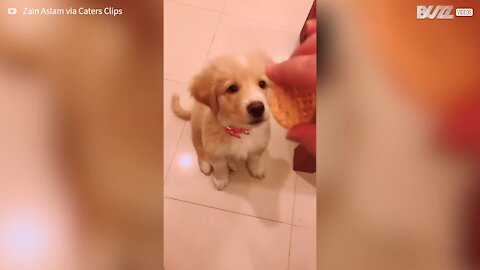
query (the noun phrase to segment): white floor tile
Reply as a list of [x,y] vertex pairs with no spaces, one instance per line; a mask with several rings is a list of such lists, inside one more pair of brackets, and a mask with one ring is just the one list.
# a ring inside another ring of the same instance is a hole
[[171,106],[171,100],[174,93],[180,95],[182,105],[185,109],[190,108],[193,101],[189,94],[188,89],[188,85],[180,83],[173,82],[165,80],[164,83],[164,125],[165,129],[164,138],[164,178],[166,177],[181,135],[181,132],[186,122],[176,117],[172,111]]
[[232,213],[168,199],[165,199],[164,207],[166,216],[164,229],[165,241],[165,269],[172,270],[227,270],[287,269],[290,237],[290,225],[267,221]]
[[289,270],[316,270],[316,229],[306,229],[298,227],[293,226],[292,231],[292,239],[290,253],[289,266]]
[[164,73],[165,79],[168,79],[181,82],[189,82],[194,75],[200,71],[205,62],[216,30],[220,19],[220,13],[175,2],[165,1],[164,6],[164,65],[165,69]]
[[255,179],[250,176],[243,163],[237,165],[237,172],[231,175],[230,183],[224,191],[217,191],[211,182],[211,176],[205,176],[200,171],[191,139],[191,125],[186,126],[183,133],[167,178],[164,192],[165,196],[219,208],[287,223],[291,223],[293,212],[294,189],[296,175],[292,169],[293,150],[295,145],[285,140],[285,132],[276,123],[272,123],[272,137],[265,157],[266,165],[266,178],[262,180]]
[[270,24],[289,28],[300,31],[304,23],[313,4],[313,0],[228,0],[224,12],[228,14],[239,16],[253,20]]
[[282,61],[289,58],[296,46],[298,46],[299,32],[284,29],[235,17],[227,15],[223,15],[221,20],[220,25],[218,30],[209,55],[209,59],[225,54],[242,54],[254,51],[263,51],[270,55],[276,61]]
[[186,4],[194,6],[208,9],[219,12],[222,12],[226,2],[226,0],[200,0],[202,1],[196,0],[170,0],[172,1]]
[[293,224],[304,227],[309,228],[316,228],[316,191],[315,180],[316,174],[302,173],[298,173],[296,183],[295,198],[295,202]]

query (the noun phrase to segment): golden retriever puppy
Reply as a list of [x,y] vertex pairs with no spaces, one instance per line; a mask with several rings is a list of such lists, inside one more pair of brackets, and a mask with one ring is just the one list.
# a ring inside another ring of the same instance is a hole
[[191,112],[182,109],[178,95],[172,98],[172,107],[175,114],[185,120],[191,120],[193,143],[197,154],[200,170],[208,176],[213,170],[212,182],[218,190],[222,190],[229,184],[229,172],[235,172],[235,161],[246,160],[246,166],[253,177],[261,179],[265,177],[264,165],[261,158],[267,147],[270,136],[270,112],[266,100],[266,92],[272,84],[265,75],[266,66],[273,61],[262,54],[257,53],[241,56],[226,56],[220,57],[210,62],[202,72],[194,78],[190,90],[195,102]]

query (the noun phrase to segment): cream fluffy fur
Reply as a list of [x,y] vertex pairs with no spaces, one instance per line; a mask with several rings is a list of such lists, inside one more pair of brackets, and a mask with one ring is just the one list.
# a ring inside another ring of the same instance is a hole
[[[191,120],[193,144],[197,153],[200,170],[207,175],[213,171],[212,182],[218,190],[223,190],[229,183],[229,172],[235,172],[235,161],[244,160],[251,175],[256,178],[263,178],[265,173],[262,156],[266,149],[270,138],[269,109],[266,100],[266,92],[272,83],[265,75],[265,66],[273,61],[262,54],[249,54],[244,56],[223,56],[214,60],[198,75],[194,79],[190,89],[192,95],[196,101],[191,112],[181,109],[179,97],[175,95],[172,100],[172,107],[175,114],[185,120]],[[251,130],[249,135],[241,134],[241,138],[232,137],[224,131],[225,127],[243,128]],[[248,106],[260,102],[264,105],[264,111],[262,117],[254,117],[248,110]],[[229,89],[232,85],[236,87],[236,91],[232,93]],[[266,83],[262,85],[262,81]]]

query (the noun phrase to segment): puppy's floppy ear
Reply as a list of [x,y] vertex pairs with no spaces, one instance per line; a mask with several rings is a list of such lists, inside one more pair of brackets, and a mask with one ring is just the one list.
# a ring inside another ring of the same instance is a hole
[[194,77],[193,82],[190,88],[191,95],[199,102],[211,108],[212,112],[217,115],[218,110],[218,106],[216,94],[215,89],[215,83],[211,69],[207,68],[198,75]]

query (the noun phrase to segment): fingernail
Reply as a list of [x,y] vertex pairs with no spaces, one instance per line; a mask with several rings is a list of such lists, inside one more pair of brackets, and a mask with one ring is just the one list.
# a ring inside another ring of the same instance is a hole
[[315,23],[316,25],[316,20],[315,19],[311,19],[306,22],[307,27],[312,27]]

